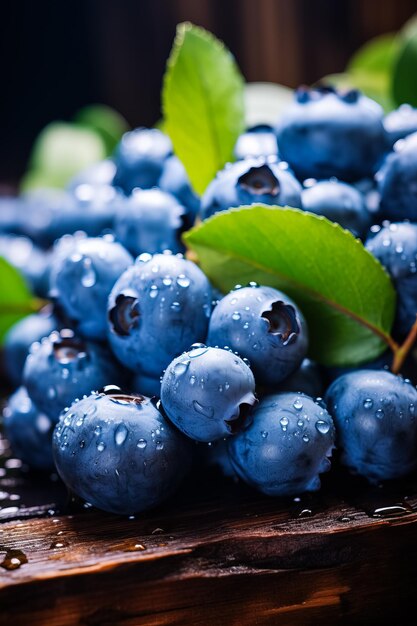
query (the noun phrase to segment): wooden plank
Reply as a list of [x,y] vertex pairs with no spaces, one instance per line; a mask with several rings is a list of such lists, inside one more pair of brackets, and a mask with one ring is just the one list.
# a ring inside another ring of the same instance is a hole
[[[172,502],[154,512],[128,519],[93,511],[34,519],[17,519],[1,524],[0,541],[2,553],[24,555],[28,562],[15,569],[0,569],[0,623],[48,624],[204,624],[216,619],[221,623],[258,624],[281,624],[313,623],[314,618],[340,620],[353,616],[402,611],[413,598],[413,585],[417,580],[417,496],[400,497],[394,492],[382,493],[366,489],[358,495],[356,487],[343,499],[337,493],[335,481],[330,481],[322,494],[295,502],[264,498],[244,487],[219,480],[215,474],[206,474],[201,486],[195,481]],[[372,517],[385,507],[388,517]],[[361,505],[364,497],[368,510]]]
[[178,495],[159,509],[128,519],[71,504],[68,508],[63,487],[54,480],[25,472],[11,456],[3,441],[4,456],[0,473],[0,490],[18,499],[3,499],[0,514],[4,519],[0,526],[0,624],[48,624],[52,626],[72,624],[113,625],[156,624],[278,624],[286,625],[322,623],[384,623],[388,616],[403,626],[412,614],[417,573],[417,478],[379,489],[368,487],[336,470],[325,477],[322,492],[299,499],[277,500],[266,498],[243,485],[221,478],[218,473],[197,468]]

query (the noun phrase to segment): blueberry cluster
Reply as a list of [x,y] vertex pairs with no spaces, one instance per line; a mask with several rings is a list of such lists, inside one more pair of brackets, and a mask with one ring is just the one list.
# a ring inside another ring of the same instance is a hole
[[405,106],[385,117],[377,104],[356,91],[338,92],[332,88],[301,89],[275,128],[260,126],[247,129],[235,146],[236,161],[219,172],[200,199],[194,192],[168,137],[159,130],[139,128],[124,135],[112,159],[106,160],[77,175],[64,190],[42,190],[0,200],[0,254],[21,270],[36,296],[50,298],[51,305],[17,323],[6,335],[3,366],[15,390],[4,411],[3,425],[16,455],[32,467],[45,470],[55,466],[70,490],[101,509],[129,515],[157,505],[174,493],[198,455],[221,466],[226,475],[238,477],[268,495],[286,496],[319,489],[321,473],[329,469],[332,450],[339,446],[343,465],[373,482],[401,477],[417,467],[417,392],[410,382],[387,371],[388,355],[361,368],[326,370],[308,359],[308,326],[298,305],[284,293],[268,285],[236,286],[229,294],[219,294],[199,267],[185,256],[180,234],[195,222],[239,206],[260,203],[278,207],[286,205],[321,215],[351,231],[386,268],[399,295],[395,334],[403,339],[416,318],[417,304],[417,116],[417,111]]

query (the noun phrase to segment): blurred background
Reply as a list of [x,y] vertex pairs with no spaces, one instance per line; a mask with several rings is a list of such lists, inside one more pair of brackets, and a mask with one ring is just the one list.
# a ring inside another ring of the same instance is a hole
[[342,71],[353,52],[367,40],[379,34],[396,30],[417,11],[415,0],[211,0],[75,0],[69,2],[16,0],[2,4],[0,28],[2,94],[0,101],[0,184],[15,185],[25,170],[32,143],[39,132],[49,121],[70,119],[79,108],[92,103],[107,104],[120,112],[132,126],[152,125],[160,118],[160,90],[164,69],[178,22],[188,20],[205,27],[224,40],[235,56],[247,81],[271,81],[294,87],[301,83],[311,83],[324,75]]

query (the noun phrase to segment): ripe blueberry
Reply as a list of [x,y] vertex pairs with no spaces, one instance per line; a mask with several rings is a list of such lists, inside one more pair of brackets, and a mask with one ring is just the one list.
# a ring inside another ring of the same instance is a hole
[[128,395],[116,390],[108,394],[93,394],[74,404],[62,414],[53,434],[53,453],[58,473],[69,489],[96,507],[113,513],[130,515],[157,506],[176,491],[190,466],[190,444],[162,415],[150,399],[139,395]]
[[234,290],[224,297],[214,309],[210,320],[208,338],[209,345],[230,348],[249,360],[257,383],[261,385],[273,387],[292,374],[300,365],[307,352],[308,340],[306,323],[296,304],[285,294],[270,287],[256,285]]
[[328,458],[331,454],[334,442],[334,427],[330,415],[311,398],[302,394],[290,392],[266,396],[253,411],[253,420],[249,427],[228,440],[228,448],[233,467],[241,478],[267,495],[276,496],[290,496],[306,491],[317,491],[320,487],[319,474],[330,469],[330,462]]
[[163,377],[161,387],[161,400],[165,411],[170,420],[185,434],[196,441],[209,442],[234,434],[245,425],[250,417],[251,407],[256,403],[254,378],[250,369],[241,358],[229,351],[198,344],[188,351],[173,360],[167,368]]
[[387,371],[359,370],[342,376],[334,381],[328,390],[325,397],[328,409],[334,419],[337,435],[337,442],[342,451],[341,461],[353,472],[364,476],[371,482],[398,478],[412,472],[417,467],[417,422],[416,418],[417,406],[417,391],[409,382]]

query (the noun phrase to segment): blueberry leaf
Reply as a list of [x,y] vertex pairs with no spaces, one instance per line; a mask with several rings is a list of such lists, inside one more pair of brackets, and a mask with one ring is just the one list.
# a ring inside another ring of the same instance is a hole
[[417,106],[417,18],[413,18],[405,26],[400,36],[399,52],[398,51],[392,74],[392,94],[394,99],[397,104],[407,103],[415,107]]
[[257,205],[219,213],[188,232],[184,237],[187,246],[197,254],[201,266],[215,286],[225,292],[237,285],[253,281],[283,290],[298,303],[308,321],[310,342],[310,356],[322,364],[330,366],[354,365],[378,357],[391,342],[390,333],[394,317],[396,298],[392,283],[383,268],[353,235],[327,219],[296,209]]
[[106,105],[95,104],[87,106],[78,111],[74,118],[76,124],[89,128],[98,134],[104,142],[106,149],[106,156],[111,156],[115,149],[123,134],[129,130],[129,126],[127,122],[117,111]]
[[399,41],[396,33],[388,33],[373,38],[367,42],[355,52],[347,67],[348,72],[362,71],[376,73],[390,74],[398,51]]
[[37,301],[31,294],[22,275],[2,257],[0,257],[0,343],[2,343],[5,334],[10,327],[22,317],[37,310],[39,307]]
[[21,181],[21,188],[25,190],[37,187],[64,187],[75,174],[102,159],[106,158],[106,148],[102,138],[98,133],[90,128],[75,124],[60,122],[53,122],[45,127],[38,136],[33,147],[30,159],[30,168]]
[[197,193],[202,193],[218,171],[229,161],[233,160],[233,149],[237,138],[244,128],[244,82],[233,57],[224,45],[212,35],[203,29],[184,22],[178,26],[175,42],[167,65],[162,94],[165,128],[173,143],[174,150],[184,165],[193,186]]

